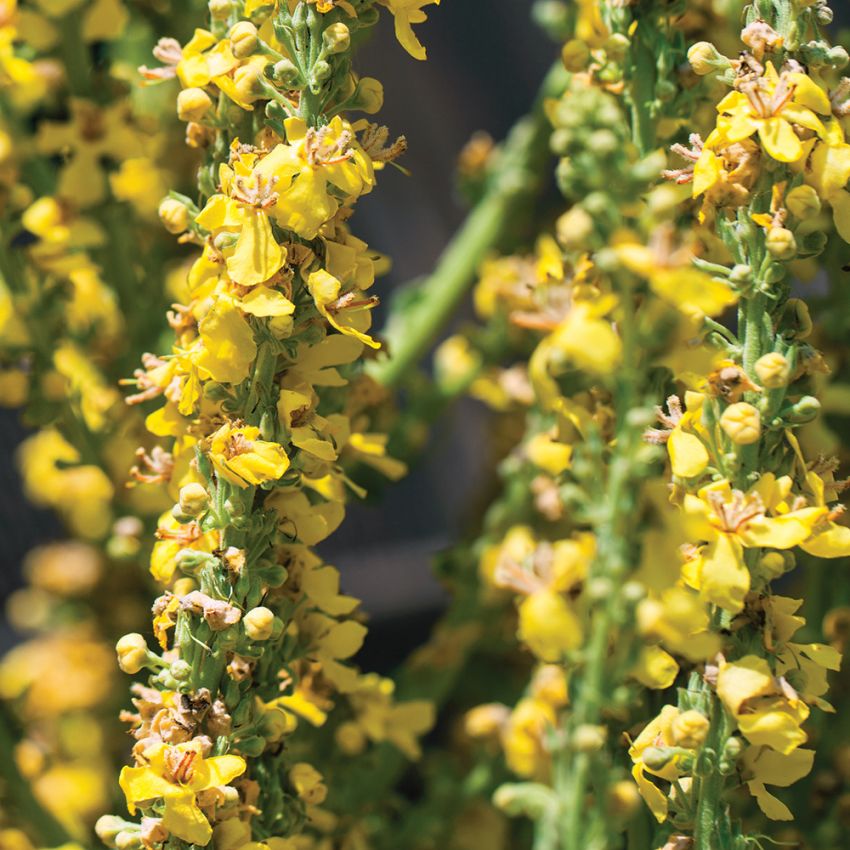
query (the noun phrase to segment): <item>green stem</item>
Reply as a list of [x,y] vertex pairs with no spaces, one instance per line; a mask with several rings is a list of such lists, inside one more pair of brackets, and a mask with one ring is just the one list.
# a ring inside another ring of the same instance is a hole
[[711,694],[712,705],[711,722],[703,752],[712,751],[714,755],[709,772],[700,778],[696,811],[694,841],[694,850],[721,850],[713,840],[720,820],[721,797],[724,789],[725,777],[719,771],[719,762],[726,735],[726,724],[724,710],[715,695]]
[[549,123],[543,109],[543,102],[563,90],[568,76],[559,61],[546,76],[533,111],[514,126],[505,145],[500,169],[485,195],[474,209],[440,258],[432,275],[420,284],[421,299],[406,312],[398,327],[388,327],[391,357],[370,364],[370,372],[375,379],[389,387],[398,386],[411,368],[416,365],[454,314],[458,306],[474,281],[477,270],[488,253],[511,224],[513,210],[533,189],[534,180],[529,179],[535,163],[544,157],[550,132]]

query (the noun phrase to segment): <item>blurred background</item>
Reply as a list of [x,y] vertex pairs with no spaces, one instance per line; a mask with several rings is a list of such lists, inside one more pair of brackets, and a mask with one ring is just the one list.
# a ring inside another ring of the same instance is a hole
[[[409,175],[391,167],[381,172],[378,189],[360,201],[354,223],[355,232],[375,249],[392,255],[393,268],[375,287],[385,303],[376,315],[375,328],[381,327],[392,290],[428,272],[465,215],[465,206],[455,190],[455,162],[459,151],[474,132],[483,129],[498,141],[528,108],[557,50],[531,22],[531,2],[489,0],[485,16],[478,5],[464,0],[447,0],[439,7],[429,7],[429,21],[417,29],[428,50],[428,62],[418,64],[395,42],[391,16],[384,15],[373,39],[359,55],[359,72],[383,81],[386,103],[379,117],[394,136],[404,133],[410,146],[402,161]],[[387,671],[421,642],[443,605],[441,590],[431,573],[432,557],[463,531],[474,492],[479,492],[487,473],[488,448],[482,410],[473,402],[460,403],[434,428],[425,463],[415,465],[408,476],[366,504],[351,504],[344,526],[321,548],[326,559],[342,571],[344,591],[362,599],[372,626],[360,660],[364,668]],[[21,583],[21,565],[27,551],[35,545],[64,538],[61,524],[51,512],[34,508],[23,496],[15,458],[18,445],[27,434],[15,411],[0,409],[0,522],[4,544],[0,552],[0,595],[3,603]],[[0,652],[18,640],[0,613]]]

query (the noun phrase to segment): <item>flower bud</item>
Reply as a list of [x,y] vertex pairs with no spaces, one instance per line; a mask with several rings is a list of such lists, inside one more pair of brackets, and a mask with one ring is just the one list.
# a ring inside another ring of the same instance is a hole
[[288,58],[283,58],[272,66],[271,77],[282,88],[288,89],[298,87],[302,82],[301,73],[295,64]]
[[559,243],[566,249],[575,249],[584,247],[594,232],[594,223],[592,218],[582,207],[576,206],[559,217],[556,223],[556,236]]
[[96,823],[94,828],[96,834],[100,840],[110,847],[115,847],[115,840],[118,834],[126,828],[132,825],[120,817],[112,815],[104,815],[99,818]]
[[208,94],[201,88],[191,87],[180,91],[177,98],[177,112],[179,120],[198,122],[202,120],[212,106],[212,101]]
[[673,719],[671,727],[674,742],[681,747],[689,749],[696,749],[705,741],[710,724],[708,719],[700,712],[695,710],[689,710],[679,714]]
[[771,227],[768,231],[765,244],[768,251],[775,259],[786,261],[792,259],[797,255],[797,247],[796,240],[793,233],[789,229],[782,227]]
[[588,724],[580,724],[574,731],[571,739],[571,743],[574,749],[579,752],[588,753],[597,752],[603,748],[605,744],[607,735],[607,727]]
[[226,20],[230,15],[234,9],[234,5],[233,0],[209,0],[208,4],[208,8],[210,16],[213,20]]
[[564,44],[561,55],[563,63],[567,71],[572,73],[576,73],[584,70],[589,63],[591,56],[589,48],[584,41],[577,39],[571,39]]
[[259,38],[257,28],[254,24],[248,21],[240,21],[231,28],[229,36],[232,53],[238,59],[243,59],[253,54],[257,49],[259,42]]
[[821,209],[821,201],[815,189],[808,185],[800,185],[788,192],[785,198],[785,205],[789,212],[797,218],[803,220],[810,218],[818,214]]
[[201,483],[192,482],[180,488],[179,495],[179,506],[180,510],[185,516],[196,517],[203,513],[209,504],[210,498],[208,493]]
[[148,650],[146,640],[140,633],[130,633],[120,638],[115,647],[119,666],[123,672],[132,675],[137,673],[146,666],[148,659]]
[[328,27],[322,34],[323,43],[328,53],[335,54],[342,53],[350,49],[350,31],[347,25],[341,22],[336,22]]
[[176,681],[187,681],[191,674],[191,665],[183,659],[177,659],[170,665],[170,674]]
[[736,264],[732,269],[729,276],[730,282],[737,285],[744,285],[752,281],[752,270],[751,266],[744,264]]
[[140,831],[136,830],[123,830],[117,834],[114,840],[114,844],[117,850],[141,850],[142,846],[142,839]]
[[762,356],[756,362],[754,368],[757,376],[762,386],[767,389],[777,389],[787,385],[790,375],[790,364],[785,356],[778,352],[772,352]]
[[786,561],[781,552],[768,552],[761,557],[758,564],[758,571],[767,581],[772,581],[783,575],[787,569]]
[[642,799],[635,783],[627,780],[621,780],[616,782],[609,788],[607,796],[607,809],[612,816],[624,821],[631,819],[642,808]]
[[789,421],[795,424],[804,424],[814,420],[819,414],[822,406],[816,397],[805,395],[789,409],[785,413],[785,418]]
[[493,802],[496,807],[510,816],[525,816],[534,820],[539,820],[548,812],[552,812],[558,804],[558,799],[552,789],[540,783],[532,782],[506,783],[500,786],[493,795]]
[[246,634],[252,641],[261,641],[268,640],[271,636],[273,632],[275,620],[274,614],[268,607],[260,606],[250,610],[244,615],[243,620]]
[[311,77],[312,82],[316,85],[319,85],[329,79],[333,70],[330,64],[324,60],[319,60],[313,65]]
[[277,743],[285,737],[293,732],[297,727],[297,719],[293,714],[278,707],[274,707],[264,712],[260,725],[260,732],[270,743]]
[[236,98],[246,103],[252,103],[262,97],[264,92],[261,82],[263,73],[261,64],[249,63],[238,67],[234,73],[234,85]]
[[368,114],[374,114],[380,111],[383,105],[384,99],[384,91],[382,83],[377,79],[369,77],[365,77],[358,82],[356,92],[357,92],[353,107],[358,109]]
[[159,217],[163,225],[168,232],[177,235],[186,231],[189,224],[189,215],[186,206],[178,200],[173,198],[165,198],[160,204],[158,210]]
[[713,44],[704,41],[693,44],[688,51],[687,57],[693,71],[700,76],[708,75],[716,71],[721,72],[731,65],[729,59],[721,54]]
[[729,438],[737,445],[749,445],[757,442],[761,434],[761,426],[759,410],[747,402],[738,402],[727,407],[720,419],[720,426]]
[[671,761],[675,757],[676,753],[669,748],[665,747],[649,747],[642,752],[641,760],[648,769],[655,771],[663,770]]

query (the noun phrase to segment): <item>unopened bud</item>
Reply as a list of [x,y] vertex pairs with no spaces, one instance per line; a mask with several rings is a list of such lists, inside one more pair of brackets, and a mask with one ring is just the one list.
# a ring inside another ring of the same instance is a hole
[[235,70],[233,78],[236,98],[240,101],[247,103],[252,103],[262,97],[265,92],[261,82],[263,74],[261,65],[254,63],[246,63]]
[[254,641],[262,641],[267,640],[272,636],[275,620],[275,615],[268,607],[260,606],[249,610],[243,617],[243,622],[247,636]]
[[356,97],[354,101],[354,107],[368,114],[374,114],[380,111],[383,105],[384,99],[384,91],[383,86],[379,80],[369,77],[365,77],[358,82],[356,90]]
[[747,402],[738,402],[727,407],[720,419],[720,426],[729,438],[738,445],[749,445],[758,441],[761,434],[761,424],[759,410]]
[[234,56],[238,59],[242,59],[246,58],[254,53],[258,46],[259,40],[257,28],[254,24],[248,21],[240,21],[231,28],[229,35],[231,50]]
[[641,760],[648,769],[655,771],[663,770],[677,754],[669,748],[663,747],[649,747],[641,754]]
[[594,233],[594,223],[592,218],[581,206],[576,206],[559,217],[556,223],[556,236],[558,241],[565,249],[583,248]]
[[713,44],[704,41],[693,44],[688,51],[687,57],[693,71],[700,76],[704,76],[716,72],[720,73],[731,66],[729,59],[721,54]]
[[787,385],[790,375],[790,364],[785,356],[778,352],[771,352],[758,359],[754,365],[755,372],[762,386],[766,389],[777,389]]
[[192,482],[180,488],[179,495],[179,507],[181,512],[185,515],[192,517],[196,517],[205,511],[209,504],[210,498],[206,489],[200,483]]
[[768,581],[772,581],[778,578],[786,572],[787,566],[785,559],[780,552],[768,552],[760,558],[758,565],[758,570]]
[[701,712],[694,710],[689,710],[679,714],[673,719],[671,729],[674,741],[679,746],[689,749],[696,749],[705,741],[710,725],[709,720]]
[[233,0],[209,0],[208,8],[210,16],[213,20],[226,20],[230,15],[234,9],[234,5]]
[[266,711],[263,715],[260,726],[261,733],[270,743],[277,743],[285,737],[293,732],[297,727],[297,720],[294,715],[278,707]]
[[775,259],[786,261],[792,259],[797,255],[797,244],[794,235],[789,229],[782,227],[771,227],[767,233],[765,245],[768,251]]
[[134,830],[123,830],[117,834],[114,840],[115,850],[141,850],[143,845],[140,831]]
[[804,424],[814,420],[819,414],[821,409],[821,405],[817,398],[808,395],[803,397],[790,408],[785,414],[785,418],[794,424]]
[[173,198],[165,198],[160,204],[158,211],[159,217],[163,225],[168,232],[177,235],[186,231],[189,224],[189,215],[186,206],[181,202]]
[[104,815],[99,818],[94,826],[97,837],[110,847],[114,847],[117,835],[131,824],[126,821],[122,818],[114,815]]
[[729,279],[732,283],[740,286],[750,282],[753,274],[751,266],[744,264],[736,264],[732,269],[729,276]]
[[300,72],[295,64],[288,58],[284,58],[273,65],[271,74],[273,79],[280,87],[288,89],[295,88],[303,82],[301,76]]
[[815,189],[808,185],[800,185],[789,191],[785,197],[785,205],[789,212],[797,218],[803,220],[810,218],[818,214],[821,209],[821,204],[820,199]]
[[637,786],[633,781],[621,780],[616,782],[609,788],[607,796],[607,808],[611,815],[623,821],[629,820],[641,809],[642,801]]
[[571,742],[574,749],[579,752],[588,753],[597,752],[603,748],[605,744],[607,736],[607,727],[588,724],[581,724],[575,730],[571,738]]
[[333,69],[327,61],[323,60],[318,60],[313,66],[311,75],[311,79],[314,84],[321,84],[330,78]]
[[571,39],[565,43],[562,49],[561,55],[563,63],[567,71],[574,73],[581,72],[588,66],[591,56],[589,48],[584,41],[577,39]]
[[145,638],[139,633],[130,633],[120,638],[115,647],[119,666],[123,672],[133,675],[145,667],[148,660],[148,648]]
[[322,34],[323,43],[328,52],[332,54],[337,54],[349,50],[350,46],[350,31],[347,25],[341,22],[336,22],[328,27]]
[[212,107],[212,101],[209,95],[201,88],[194,87],[185,89],[178,94],[177,101],[177,112],[179,120],[197,122],[201,121]]

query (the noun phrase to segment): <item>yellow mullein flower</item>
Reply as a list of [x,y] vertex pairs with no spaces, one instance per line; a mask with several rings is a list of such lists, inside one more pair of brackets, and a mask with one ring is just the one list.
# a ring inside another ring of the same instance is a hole
[[179,52],[179,59],[176,65],[176,74],[184,88],[203,87],[217,82],[232,72],[239,65],[239,61],[234,57],[228,40],[219,41],[211,32],[196,27],[192,38]]
[[282,446],[276,443],[258,439],[260,431],[257,427],[226,423],[210,437],[210,457],[217,474],[236,486],[243,488],[277,480],[282,477],[289,467],[289,460]]
[[706,147],[710,149],[721,143],[741,142],[757,133],[764,150],[773,158],[781,162],[797,162],[804,154],[803,143],[792,128],[795,124],[812,131],[823,137],[826,131],[818,115],[831,116],[832,109],[827,95],[806,73],[787,71],[778,74],[772,62],[767,62],[763,76],[739,82],[740,90],[731,92],[718,104],[717,111],[721,114],[717,128],[706,140]]
[[697,495],[686,494],[684,501],[685,520],[692,536],[707,543],[698,557],[689,562],[685,577],[706,600],[734,613],[742,611],[744,599],[750,588],[751,577],[742,553],[746,547],[788,549],[801,544],[811,536],[816,525],[826,514],[825,507],[805,507],[768,517],[768,512],[780,506],[790,491],[790,478],[777,479],[772,473],[766,473],[747,493],[732,489],[727,481],[715,482],[700,489]]
[[157,541],[154,545],[151,553],[150,572],[157,581],[165,585],[170,584],[177,568],[176,557],[181,550],[188,549],[210,553],[220,546],[220,532],[216,530],[203,532],[197,522],[179,523],[170,510],[161,515],[158,522],[156,535]]
[[422,61],[426,59],[426,50],[413,32],[412,25],[427,21],[427,14],[422,11],[422,7],[432,4],[439,5],[440,0],[378,0],[381,4],[387,7],[394,17],[395,25],[395,33],[399,42],[411,56]]
[[766,785],[788,787],[809,774],[813,766],[815,754],[813,750],[799,748],[786,755],[764,746],[756,747],[747,747],[741,759],[741,770],[743,778],[763,813],[772,820],[786,821],[794,818],[789,808],[766,789]]
[[57,193],[63,200],[76,207],[87,207],[103,199],[105,192],[105,177],[101,162],[105,157],[119,161],[145,155],[145,141],[139,132],[132,126],[127,106],[123,103],[105,107],[81,99],[72,99],[70,103],[71,119],[66,123],[44,121],[40,123],[36,139],[36,146],[41,153],[50,154],[62,153],[64,162],[60,174]]
[[801,726],[809,714],[809,709],[785,680],[775,678],[766,660],[754,655],[748,655],[734,662],[721,662],[717,678],[717,695],[735,719],[742,734],[753,746],[766,746],[784,755],[788,755],[805,742],[807,737]]
[[325,126],[317,130],[309,127],[301,118],[288,118],[284,123],[288,142],[275,146],[254,169],[256,184],[270,187],[278,197],[270,213],[282,228],[292,230],[305,239],[315,239],[321,226],[333,218],[342,200],[368,193],[375,184],[374,171],[371,160],[357,142],[351,125],[337,115]]
[[816,190],[820,199],[827,202],[832,208],[834,223],[837,231],[844,241],[850,242],[850,193],[845,188],[850,177],[850,145],[845,142],[844,134],[839,123],[833,120],[827,123],[826,140],[817,142],[805,166],[804,175],[805,182]]
[[707,434],[701,423],[702,409],[705,395],[689,390],[685,395],[685,411],[678,396],[670,396],[667,400],[667,412],[657,408],[657,415],[664,429],[653,428],[645,432],[644,437],[649,442],[666,444],[673,474],[681,478],[693,478],[702,474],[708,466],[710,458],[706,445]]
[[320,314],[337,330],[344,334],[352,336],[361,342],[373,348],[380,348],[381,344],[366,333],[371,324],[371,316],[370,311],[377,303],[375,299],[362,293],[357,289],[341,294],[342,283],[326,270],[320,269],[311,273],[307,280],[307,287]]
[[623,243],[615,247],[616,254],[626,268],[646,279],[654,293],[683,312],[717,316],[737,301],[737,296],[726,281],[703,272],[692,265],[693,254],[686,248],[672,248],[672,228],[663,227],[658,230],[649,246],[632,243]]
[[190,742],[174,746],[158,743],[145,750],[144,755],[147,765],[143,767],[122,767],[119,783],[125,795],[130,813],[134,814],[137,808],[161,799],[164,804],[162,823],[174,836],[193,844],[207,845],[212,837],[212,827],[197,805],[196,795],[200,792],[226,785],[245,771],[246,763],[240,756],[228,755],[204,758],[199,741]]
[[673,731],[674,722],[679,715],[679,709],[670,705],[665,705],[658,716],[645,727],[631,745],[629,755],[633,762],[632,774],[638,786],[639,792],[659,823],[666,819],[668,810],[668,801],[666,795],[648,778],[647,774],[672,782],[681,777],[682,773],[678,766],[678,756],[673,756],[660,768],[654,768],[646,764],[643,759],[644,754],[649,748],[670,747],[676,746]]
[[199,324],[200,340],[201,345],[192,358],[195,364],[214,380],[227,383],[239,383],[248,377],[250,366],[256,355],[257,349],[251,326],[238,309],[226,298],[219,298],[211,309]]

